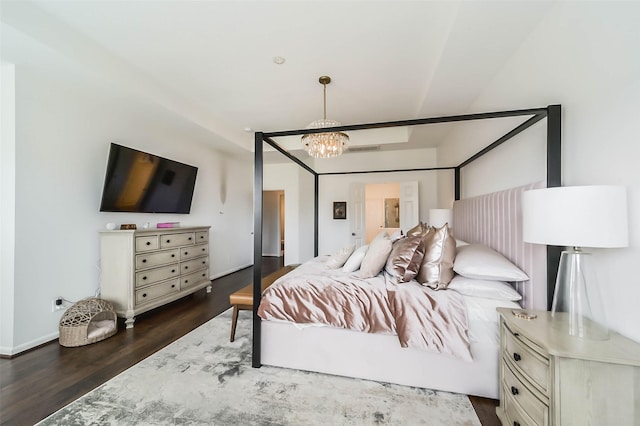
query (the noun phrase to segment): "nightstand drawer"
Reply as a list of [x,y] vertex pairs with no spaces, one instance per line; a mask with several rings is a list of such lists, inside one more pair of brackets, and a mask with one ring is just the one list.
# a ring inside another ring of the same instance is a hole
[[506,362],[501,363],[503,381],[502,386],[505,395],[509,395],[510,402],[519,405],[522,411],[526,412],[535,423],[540,426],[544,426],[548,424],[548,416],[549,410],[547,405],[539,399],[529,387],[532,386],[522,377],[520,377],[510,369]]
[[[506,396],[502,402],[504,405],[504,415],[506,418],[506,424],[503,424],[503,426],[544,426],[539,424],[538,424],[516,403],[513,400],[510,396]],[[510,395],[509,391],[503,387],[503,395]]]
[[549,360],[535,352],[523,343],[517,336],[513,334],[509,328],[504,327],[503,331],[504,333],[505,343],[503,356],[507,359],[517,372],[521,374],[539,388],[544,395],[548,398],[549,380]]

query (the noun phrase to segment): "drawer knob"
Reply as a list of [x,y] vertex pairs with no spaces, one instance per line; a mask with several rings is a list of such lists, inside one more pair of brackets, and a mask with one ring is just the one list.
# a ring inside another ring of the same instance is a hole
[[143,299],[145,297],[147,297],[147,295],[148,294],[144,293],[142,295]]
[[166,243],[170,243],[170,240],[168,239],[167,238]]
[[204,248],[202,248],[203,253],[205,251],[207,250]]
[[186,280],[184,281],[186,285],[189,281],[187,280]]
[[205,238],[203,237],[205,236],[200,236],[201,239]]
[[[174,284],[170,286],[173,288],[175,288],[175,284]],[[513,389],[513,388],[512,387],[512,389]]]
[[150,242],[146,242],[147,247],[148,246],[152,244]]
[[191,241],[192,239],[192,237],[189,237],[188,240]]
[[147,276],[143,276],[142,279],[145,280],[147,279]]
[[176,272],[175,269],[172,269],[171,272],[174,273]]
[[515,352],[513,354],[513,358],[516,362],[521,360],[521,358],[520,354],[519,354]]
[[142,263],[146,263],[147,261],[147,259],[143,259],[142,262]]
[[184,254],[185,256],[188,255],[188,252],[185,251]]
[[188,270],[188,266],[184,266],[185,271],[187,268]]
[[513,424],[513,426],[520,426],[520,423],[516,421],[514,421]]
[[205,275],[207,274],[203,273],[202,276],[205,277]]
[[519,394],[519,389],[514,386],[511,387],[511,392],[514,396]]
[[205,264],[207,262],[203,260],[202,263],[203,264]]
[[175,254],[172,254],[171,257],[174,258],[175,258]]

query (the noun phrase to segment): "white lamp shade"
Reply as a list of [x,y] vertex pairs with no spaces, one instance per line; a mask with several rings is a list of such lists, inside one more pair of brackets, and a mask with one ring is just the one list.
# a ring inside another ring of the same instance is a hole
[[623,186],[599,186],[579,186],[550,188],[526,191],[523,195],[522,211],[523,215],[523,238],[525,242],[563,246],[605,248],[624,247],[628,246],[627,209],[626,190]]
[[453,218],[451,209],[429,209],[429,220],[428,224],[434,227],[439,228],[446,224],[451,228],[453,227]]

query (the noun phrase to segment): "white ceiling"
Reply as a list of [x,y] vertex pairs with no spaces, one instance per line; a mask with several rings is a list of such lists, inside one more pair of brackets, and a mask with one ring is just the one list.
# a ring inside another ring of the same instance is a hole
[[[554,2],[530,1],[377,1],[55,1],[15,2],[2,0],[3,48],[10,60],[26,60],[30,50],[20,46],[12,31],[29,36],[84,69],[91,70],[213,133],[218,144],[231,142],[251,151],[254,134],[243,130],[272,131],[304,128],[308,123],[322,117],[322,87],[318,82],[319,75],[331,75],[333,82],[327,87],[327,116],[348,125],[476,112],[469,108],[550,9]],[[436,146],[450,130],[451,124],[399,130],[392,138],[395,147]],[[368,145],[384,142],[374,135],[372,139],[352,137],[354,144]],[[281,66],[272,61],[277,55],[286,58]],[[41,65],[51,66],[51,60]]]

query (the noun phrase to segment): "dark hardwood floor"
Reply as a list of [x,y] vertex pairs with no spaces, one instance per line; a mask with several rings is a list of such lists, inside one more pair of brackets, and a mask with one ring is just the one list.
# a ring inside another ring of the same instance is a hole
[[[212,281],[213,291],[209,294],[202,290],[165,306],[137,316],[134,329],[125,330],[123,320],[119,324],[119,330],[117,334],[101,342],[76,348],[66,348],[59,345],[57,340],[21,354],[11,359],[0,359],[0,423],[4,425],[25,425],[34,424],[172,342],[228,309],[229,305],[228,298],[229,294],[245,286],[252,281],[253,268],[251,267]],[[483,425],[501,425],[494,412],[497,401],[483,398],[469,397]],[[266,275],[282,267],[282,258],[263,258],[262,275]]]

